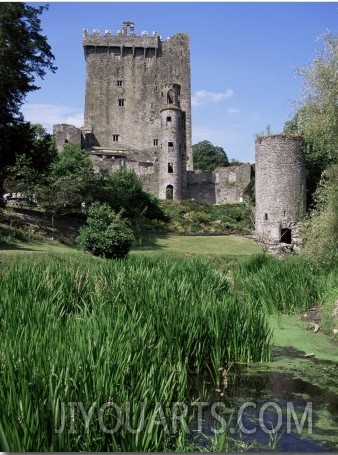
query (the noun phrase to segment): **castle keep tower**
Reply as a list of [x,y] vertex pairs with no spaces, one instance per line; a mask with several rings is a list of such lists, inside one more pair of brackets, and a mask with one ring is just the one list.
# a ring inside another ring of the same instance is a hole
[[139,37],[135,34],[133,22],[124,22],[121,30],[115,36],[107,29],[102,36],[96,29],[91,35],[85,30],[83,36],[83,44],[86,66],[85,108],[83,134],[83,144],[88,153],[95,158],[108,160],[113,170],[118,160],[138,173],[146,189],[165,199],[167,190],[172,188],[172,194],[175,199],[183,199],[186,192],[186,170],[193,170],[191,139],[191,93],[190,70],[190,44],[188,35],[180,33],[164,41],[155,31],[150,37],[145,31]]
[[103,170],[112,174],[122,167],[135,172],[141,181],[144,189],[162,199],[171,198],[176,200],[195,199],[214,204],[242,202],[251,192],[253,184],[253,170],[250,162],[236,167],[218,169],[214,172],[194,172],[193,167],[191,127],[190,40],[188,34],[178,33],[164,41],[155,31],[150,35],[144,31],[138,37],[133,22],[123,22],[122,28],[114,36],[109,29],[102,34],[96,29],[90,35],[87,30],[83,30],[83,47],[86,64],[84,125],[80,128],[67,124],[54,124],[53,129],[57,150],[61,151],[67,142],[75,143],[85,149],[91,160],[95,171]]
[[255,226],[257,238],[267,244],[278,244],[282,243],[292,245],[297,244],[297,222],[301,220],[305,213],[305,169],[304,144],[301,137],[295,137],[280,134],[257,138],[256,143],[255,186],[256,200]]

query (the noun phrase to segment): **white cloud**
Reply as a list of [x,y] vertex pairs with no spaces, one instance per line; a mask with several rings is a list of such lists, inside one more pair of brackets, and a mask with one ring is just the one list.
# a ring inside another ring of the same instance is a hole
[[41,123],[48,133],[52,133],[53,125],[63,123],[70,124],[80,128],[83,124],[83,109],[60,105],[38,104],[26,104],[22,106],[22,112],[26,121],[33,123]]
[[195,92],[192,96],[192,105],[195,106],[200,105],[206,102],[218,102],[224,99],[225,99],[229,98],[233,96],[233,91],[230,89],[228,89],[224,92],[213,92],[205,90],[200,90]]
[[229,108],[228,111],[229,114],[232,115],[238,114],[242,112],[241,111],[239,108]]

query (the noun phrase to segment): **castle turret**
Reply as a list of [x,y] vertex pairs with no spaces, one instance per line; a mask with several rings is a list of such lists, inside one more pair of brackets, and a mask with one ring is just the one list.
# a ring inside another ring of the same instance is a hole
[[259,137],[256,142],[255,186],[256,200],[255,228],[257,239],[267,244],[278,244],[282,243],[292,245],[298,242],[298,235],[297,224],[303,217],[305,213],[305,170],[304,143],[301,137],[290,136],[281,134],[263,137]]
[[[165,103],[161,111],[161,144],[160,169],[159,198],[165,198],[182,199],[182,188],[186,182],[184,160],[184,154],[185,140],[184,135],[185,131],[184,124],[184,115],[180,107],[180,85],[176,84],[167,84],[162,88],[162,93]],[[185,176],[184,183],[181,181]]]

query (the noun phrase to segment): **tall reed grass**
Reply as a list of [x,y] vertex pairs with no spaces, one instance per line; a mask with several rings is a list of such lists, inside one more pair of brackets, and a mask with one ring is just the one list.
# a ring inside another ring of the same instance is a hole
[[314,272],[310,266],[305,261],[298,257],[290,257],[282,260],[278,260],[270,256],[261,254],[253,256],[240,262],[233,270],[231,274],[232,290],[239,302],[246,306],[253,307],[271,314],[277,312],[292,313],[306,309],[317,303],[320,295],[323,282],[320,276]]
[[[156,420],[171,422],[171,407],[174,402],[189,402],[189,374],[208,370],[215,375],[220,366],[230,362],[249,362],[269,359],[272,336],[266,317],[253,300],[242,303],[228,289],[228,275],[218,270],[206,261],[201,259],[174,261],[167,258],[135,257],[119,261],[98,260],[85,256],[62,256],[31,263],[14,263],[2,272],[0,284],[0,325],[1,335],[0,358],[0,398],[2,405],[0,420],[0,448],[4,451],[161,451],[184,447],[185,435],[183,427],[176,432],[168,431],[153,418],[157,402],[161,404]],[[114,428],[121,417],[113,403],[123,411],[124,424],[116,432],[102,431],[103,419],[105,428]],[[135,429],[143,418],[144,424],[141,431],[131,433],[130,428]],[[64,431],[57,431],[65,414],[67,418]],[[92,408],[93,418],[86,422],[83,417]],[[104,417],[96,412],[103,404],[105,408]]]

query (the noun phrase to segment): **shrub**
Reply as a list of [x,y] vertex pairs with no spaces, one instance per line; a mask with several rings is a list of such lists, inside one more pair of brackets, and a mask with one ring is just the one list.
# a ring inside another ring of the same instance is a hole
[[97,256],[108,258],[124,258],[129,252],[134,239],[133,233],[124,220],[110,208],[108,204],[103,204],[96,202],[89,208],[88,213],[87,224],[79,229],[77,238],[77,242],[81,248]]

